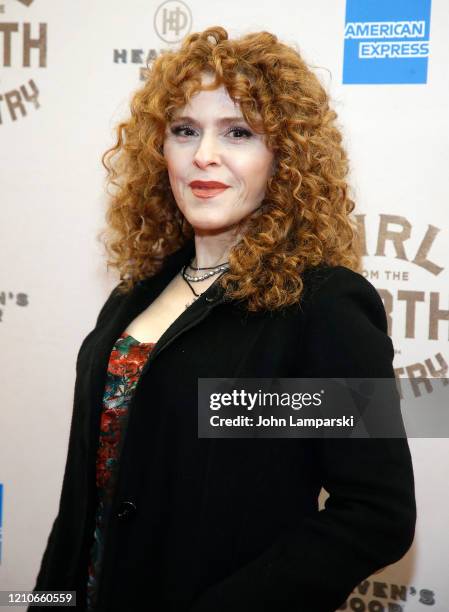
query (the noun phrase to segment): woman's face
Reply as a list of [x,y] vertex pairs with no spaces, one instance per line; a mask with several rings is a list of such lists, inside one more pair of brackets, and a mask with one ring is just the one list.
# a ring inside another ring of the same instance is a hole
[[[184,108],[178,110],[166,131],[163,150],[166,161],[171,189],[180,210],[194,229],[216,233],[230,228],[259,207],[264,197],[268,178],[273,172],[273,155],[264,144],[263,135],[255,133],[244,120],[239,105],[234,104],[223,85],[219,89],[198,92]],[[191,185],[193,181],[211,181],[221,183],[223,187],[213,189],[203,184]],[[213,79],[210,75],[202,74],[202,83],[207,84]]]

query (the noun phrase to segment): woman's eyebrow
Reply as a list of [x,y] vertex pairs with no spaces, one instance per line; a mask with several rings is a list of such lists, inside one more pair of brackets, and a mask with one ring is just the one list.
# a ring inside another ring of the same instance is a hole
[[[229,117],[225,117],[218,119],[215,123],[218,125],[226,125],[237,121],[241,121],[245,122],[244,116],[231,116]],[[174,122],[179,122],[177,121],[187,122],[196,124],[201,123],[194,118],[187,116],[181,116],[179,117],[175,117],[171,120]]]

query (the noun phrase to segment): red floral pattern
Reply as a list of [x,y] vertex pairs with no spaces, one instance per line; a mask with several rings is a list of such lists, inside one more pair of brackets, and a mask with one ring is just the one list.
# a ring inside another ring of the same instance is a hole
[[120,452],[128,417],[128,407],[143,367],[147,360],[149,354],[155,343],[140,343],[131,336],[124,332],[116,342],[112,350],[108,365],[106,385],[104,395],[100,426],[99,445],[97,450],[96,469],[96,480],[99,504],[97,508],[96,521],[88,569],[87,594],[87,610],[95,610],[98,577],[101,569],[104,540],[104,529],[109,517],[113,492],[115,484]]

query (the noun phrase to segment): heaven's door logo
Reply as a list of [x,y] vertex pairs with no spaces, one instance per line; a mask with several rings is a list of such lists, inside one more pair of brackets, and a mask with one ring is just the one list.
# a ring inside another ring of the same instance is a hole
[[186,3],[178,0],[168,0],[160,5],[156,11],[154,17],[154,29],[159,38],[166,43],[173,44],[181,41],[183,37],[189,33],[192,25],[192,15],[190,9]]
[[[2,69],[0,81],[0,125],[7,121],[16,121],[27,116],[31,111],[39,108],[39,89],[33,77],[37,70],[47,67],[47,23],[21,22],[14,21],[3,18],[0,22],[0,65]],[[17,0],[18,4],[28,8],[33,4],[34,0]],[[0,14],[5,16],[5,5],[0,3]]]
[[[157,6],[153,18],[153,28],[154,32],[159,39],[168,45],[177,44],[191,31],[193,20],[192,13],[189,6],[181,0],[167,0]],[[141,44],[130,48],[114,48],[112,57],[114,64],[121,65],[127,64],[138,65],[139,69],[139,76],[141,81],[145,81],[148,77],[148,68],[157,57],[168,49],[165,45],[163,49],[159,49],[154,46],[149,48]],[[149,40],[146,34],[145,41]]]
[[431,0],[351,0],[347,0],[345,25],[343,84],[418,84],[426,83],[429,52]]

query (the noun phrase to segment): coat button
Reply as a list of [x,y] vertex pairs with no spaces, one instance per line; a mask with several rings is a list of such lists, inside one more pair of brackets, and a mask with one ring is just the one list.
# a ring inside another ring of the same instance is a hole
[[132,517],[136,513],[137,508],[134,502],[130,501],[123,501],[119,503],[119,508],[117,512],[117,517],[122,520],[126,520]]
[[214,302],[216,298],[214,297],[216,296],[208,296],[205,298],[207,302]]

